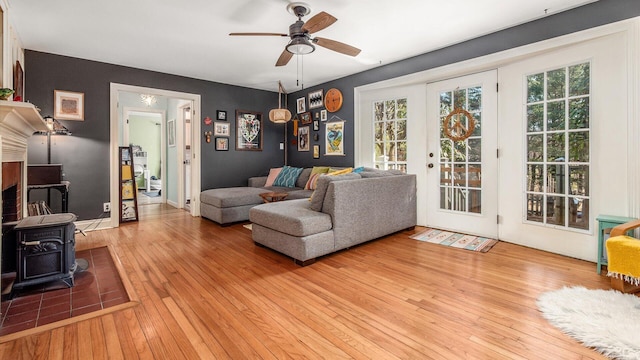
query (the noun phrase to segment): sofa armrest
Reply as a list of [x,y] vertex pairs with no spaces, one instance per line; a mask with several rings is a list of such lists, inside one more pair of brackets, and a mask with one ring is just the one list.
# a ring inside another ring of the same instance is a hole
[[252,177],[248,179],[248,186],[251,187],[264,187],[266,183],[267,179],[267,176],[263,176],[261,177]]

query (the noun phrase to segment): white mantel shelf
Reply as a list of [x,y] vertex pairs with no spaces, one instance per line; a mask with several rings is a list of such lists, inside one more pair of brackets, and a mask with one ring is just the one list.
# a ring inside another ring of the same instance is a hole
[[46,123],[35,106],[30,103],[0,100],[0,134],[2,145],[2,161],[26,161],[26,151],[28,138],[38,131],[47,131]]

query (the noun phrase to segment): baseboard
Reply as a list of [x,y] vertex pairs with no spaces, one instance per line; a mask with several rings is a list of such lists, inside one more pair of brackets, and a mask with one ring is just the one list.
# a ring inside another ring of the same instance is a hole
[[167,198],[166,204],[176,208],[179,208],[178,203],[174,201],[168,200]]

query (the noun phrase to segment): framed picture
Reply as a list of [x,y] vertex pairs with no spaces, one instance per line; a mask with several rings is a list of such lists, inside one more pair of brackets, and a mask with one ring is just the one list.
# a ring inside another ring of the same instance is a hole
[[319,121],[320,120],[316,119],[314,120],[313,121],[313,130],[315,131],[319,131]]
[[310,142],[309,133],[309,126],[298,127],[298,151],[309,151],[310,147],[309,142]]
[[323,106],[323,90],[321,89],[309,93],[308,96],[309,109],[312,109],[319,108]]
[[216,119],[222,121],[226,121],[227,119],[227,112],[222,110],[217,110],[216,113]]
[[225,137],[216,137],[215,140],[215,150],[220,151],[228,151],[229,149],[229,138]]
[[54,90],[54,119],[71,120],[84,121],[84,93],[72,92],[68,91]]
[[312,117],[311,112],[305,112],[301,114],[300,115],[299,117],[301,121],[301,124],[305,125],[306,124],[310,124],[312,121]]
[[168,146],[171,147],[175,147],[176,145],[175,141],[176,137],[175,135],[176,135],[175,121],[176,120],[172,119],[167,121],[167,138]]
[[330,122],[325,124],[325,155],[334,156],[344,156],[344,121],[338,121],[336,122]]
[[328,114],[326,109],[320,111],[320,120],[324,122],[325,121],[327,121]]
[[13,95],[13,101],[24,101],[24,74],[23,70],[19,61],[16,61],[15,69],[14,74],[14,87],[15,92]]
[[218,121],[214,122],[214,136],[230,136],[230,123],[226,122],[216,122]]
[[304,113],[306,110],[305,101],[305,97],[301,97],[303,98],[298,98],[296,103],[297,105],[297,112],[295,113],[299,114]]
[[313,145],[313,158],[315,159],[319,159],[320,155],[320,146],[318,145]]
[[262,113],[242,110],[236,110],[236,150],[245,150],[262,151],[262,138],[263,134],[262,127]]

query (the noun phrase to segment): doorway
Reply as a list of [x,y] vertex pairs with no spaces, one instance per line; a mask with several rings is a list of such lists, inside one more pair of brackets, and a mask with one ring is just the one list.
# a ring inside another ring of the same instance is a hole
[[[179,112],[179,106],[188,103],[191,107],[191,118],[196,119],[200,117],[200,108],[201,104],[200,95],[158,89],[111,83],[110,96],[111,109],[110,114],[110,146],[111,150],[110,181],[110,200],[112,204],[118,204],[118,147],[123,141],[124,132],[123,119],[123,104],[119,101],[123,93],[131,93],[141,95],[154,96],[166,102],[166,115],[165,122],[160,126],[164,128],[162,134],[162,152],[166,160],[161,163],[165,165],[160,182],[161,196],[166,199],[167,204],[179,208],[184,208],[184,202],[179,199],[184,197],[185,192],[184,187],[189,187],[190,203],[189,211],[192,216],[199,216],[200,170],[200,141],[192,141],[190,147],[190,157],[192,161],[189,168],[188,182],[185,183],[182,168],[177,164],[182,164],[183,160],[179,156],[183,153],[185,135],[182,118]],[[198,139],[197,135],[201,129],[198,121],[192,121],[190,125],[190,139]],[[119,215],[117,211],[111,211],[110,225],[114,227],[119,226]],[[176,124],[178,118],[181,122]],[[173,132],[168,130],[173,128]],[[173,135],[169,138],[169,133]],[[151,183],[153,189],[153,179]],[[177,187],[181,184],[182,188]],[[172,193],[171,189],[175,189]]]
[[427,84],[427,148],[428,158],[426,182],[427,210],[427,226],[493,238],[498,236],[497,215],[497,158],[495,154],[497,147],[497,96],[496,92],[497,72],[494,70],[433,83]]

